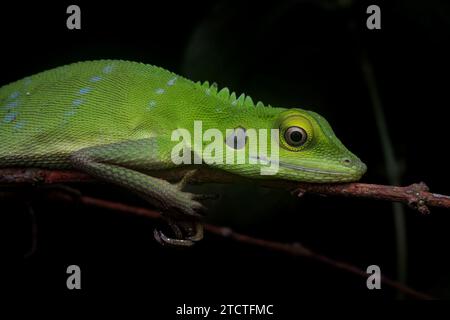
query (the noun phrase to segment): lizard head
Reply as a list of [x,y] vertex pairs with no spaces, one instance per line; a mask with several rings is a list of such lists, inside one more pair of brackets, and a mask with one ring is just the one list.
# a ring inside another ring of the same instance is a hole
[[[359,180],[366,171],[366,165],[356,156],[347,149],[335,135],[328,122],[317,113],[300,109],[262,108],[253,119],[252,127],[258,129],[264,128],[277,129],[277,137],[271,142],[276,144],[279,156],[274,156],[273,148],[268,137],[267,153],[263,154],[253,151],[247,139],[245,149],[251,160],[256,159],[260,162],[246,167],[228,166],[224,170],[243,175],[250,175],[254,178],[257,173],[255,170],[259,165],[259,169],[276,165],[276,170],[269,174],[264,178],[276,178],[307,182],[347,182]],[[245,124],[240,126],[245,129]],[[250,138],[248,133],[245,138]]]
[[366,165],[356,156],[347,149],[336,136],[327,121],[321,116],[314,112],[297,109],[291,109],[280,113],[274,122],[274,127],[279,129],[279,175],[288,179],[315,182],[335,182],[354,181],[359,180],[366,171]]

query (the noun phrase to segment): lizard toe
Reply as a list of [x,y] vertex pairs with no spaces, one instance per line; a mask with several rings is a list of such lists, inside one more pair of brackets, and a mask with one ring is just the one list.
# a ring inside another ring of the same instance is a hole
[[189,247],[193,245],[195,241],[188,239],[189,238],[183,239],[171,238],[165,235],[161,230],[155,229],[154,232],[154,237],[156,241],[162,245],[167,245],[179,247]]

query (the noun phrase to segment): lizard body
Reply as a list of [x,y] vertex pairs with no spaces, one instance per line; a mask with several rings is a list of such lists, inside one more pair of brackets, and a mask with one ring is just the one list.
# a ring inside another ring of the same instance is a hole
[[115,60],[100,60],[72,64],[43,72],[12,83],[0,88],[0,167],[32,167],[76,169],[86,172],[101,180],[123,186],[137,193],[166,210],[173,210],[194,217],[201,206],[194,195],[181,190],[182,184],[175,184],[148,175],[149,171],[174,168],[184,164],[175,164],[171,157],[173,149],[178,142],[172,140],[172,133],[182,127],[193,133],[195,121],[201,121],[203,131],[214,128],[219,130],[226,138],[221,143],[224,150],[228,148],[242,148],[248,154],[250,149],[245,143],[239,147],[233,142],[229,143],[226,129],[278,129],[279,168],[277,173],[265,176],[260,174],[261,163],[230,164],[226,163],[206,164],[204,158],[201,165],[257,179],[279,178],[305,182],[342,182],[358,180],[365,172],[366,166],[337,139],[327,121],[316,113],[300,109],[272,108],[243,95],[238,96],[225,88],[219,91],[215,85],[196,83],[158,67],[139,63]]

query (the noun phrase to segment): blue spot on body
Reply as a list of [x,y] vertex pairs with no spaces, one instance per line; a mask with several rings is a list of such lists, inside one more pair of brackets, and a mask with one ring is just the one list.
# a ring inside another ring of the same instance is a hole
[[97,82],[101,80],[103,78],[99,76],[95,76],[91,78],[90,81],[93,82]]
[[10,99],[14,99],[18,97],[20,93],[17,91],[16,90],[15,92],[11,93],[10,97],[9,95]]
[[78,106],[82,104],[83,102],[83,100],[81,99],[76,99],[74,100],[73,100],[72,104],[76,106]]
[[14,101],[10,102],[7,104],[6,105],[7,108],[13,108],[17,107],[19,103],[17,102],[19,101]]
[[155,92],[158,94],[162,94],[166,91],[164,89],[160,88],[158,88]]
[[21,121],[17,122],[14,126],[14,129],[18,130],[24,127],[26,123],[24,122],[26,121]]
[[81,88],[79,91],[80,94],[84,94],[89,93],[92,89],[89,87],[84,87],[86,88]]
[[169,86],[173,86],[174,85],[176,80],[177,80],[177,77],[175,77],[171,79],[167,82],[168,87]]
[[17,101],[14,101],[10,102],[0,107],[3,109],[9,109],[14,108],[18,106],[18,102]]
[[9,123],[13,121],[17,118],[18,114],[17,112],[12,112],[14,113],[10,113],[6,114],[3,121],[7,123]]
[[111,65],[109,65],[103,68],[103,72],[107,74],[111,73],[113,69],[113,66]]
[[156,102],[153,100],[151,100],[148,105],[148,109],[150,110],[156,106]]
[[75,110],[71,110],[64,113],[65,118],[66,117],[73,116],[76,112]]

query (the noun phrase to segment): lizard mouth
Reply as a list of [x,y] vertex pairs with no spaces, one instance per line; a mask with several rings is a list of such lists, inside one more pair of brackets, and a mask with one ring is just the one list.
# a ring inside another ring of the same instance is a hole
[[342,166],[342,170],[333,170],[317,168],[310,166],[304,166],[296,164],[286,162],[282,161],[274,161],[260,156],[252,157],[252,158],[260,161],[267,165],[271,165],[274,164],[280,167],[300,172],[305,172],[313,174],[333,176],[339,178],[353,180],[356,178],[358,179],[365,173],[367,168],[365,164],[358,160],[352,167]]
[[294,164],[279,161],[278,164],[281,167],[292,169],[298,171],[316,173],[320,174],[337,175],[341,176],[344,175],[349,175],[352,173],[341,171],[342,172],[329,170],[301,166]]

